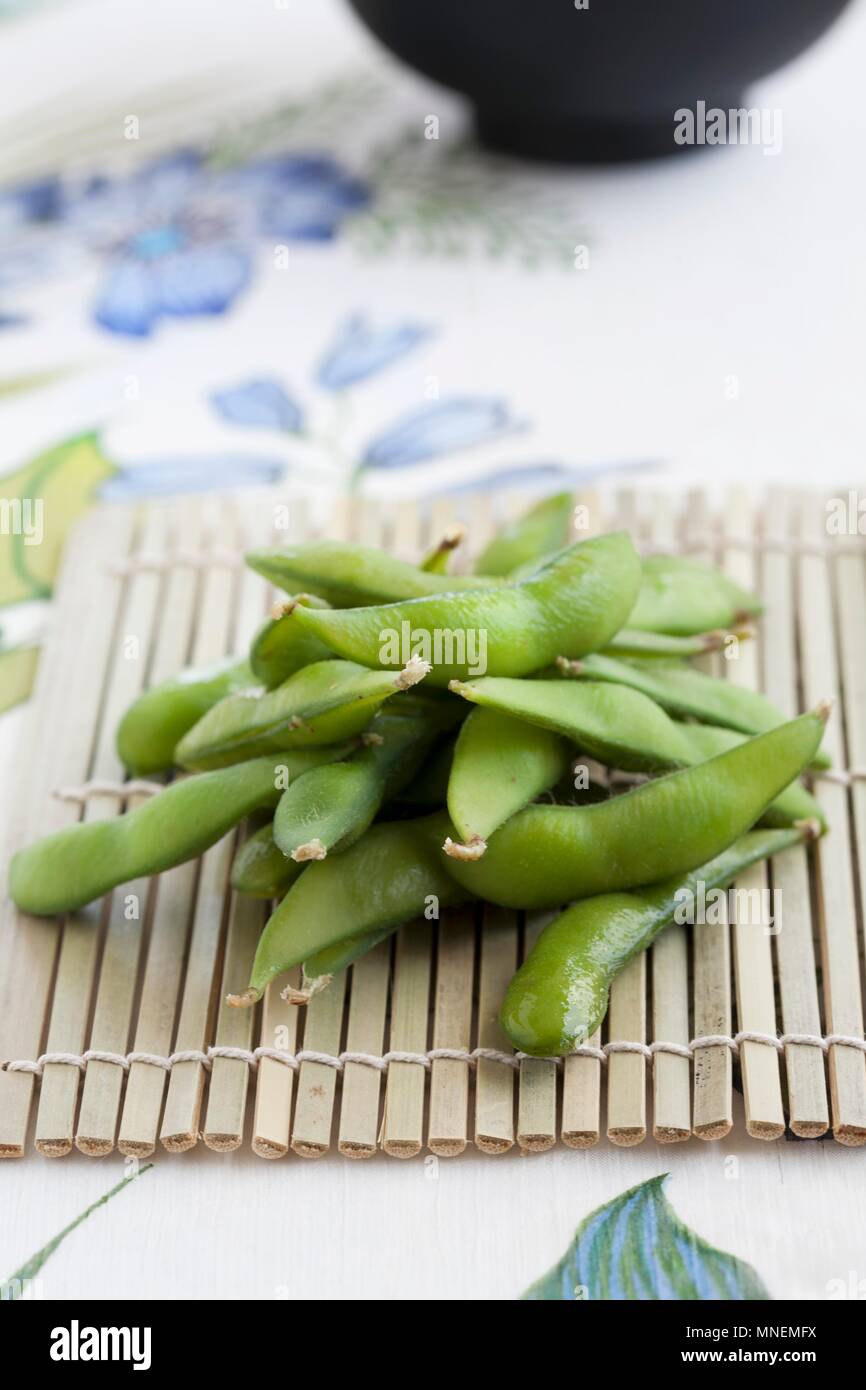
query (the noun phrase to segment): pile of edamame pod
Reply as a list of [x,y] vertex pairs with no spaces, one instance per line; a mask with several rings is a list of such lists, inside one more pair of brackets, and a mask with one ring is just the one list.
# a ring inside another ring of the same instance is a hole
[[[493,540],[467,575],[448,573],[457,529],[417,566],[364,546],[322,540],[250,554],[247,564],[287,595],[256,635],[246,658],[180,674],[139,697],[118,726],[118,752],[131,775],[189,772],[116,820],[76,824],[17,853],[10,868],[11,897],[33,914],[69,913],[122,884],[199,855],[243,821],[247,827],[230,872],[234,891],[277,901],[260,940],[248,987],[231,1001],[252,1004],[283,971],[302,965],[302,984],[285,995],[300,1003],[407,920],[478,899],[515,909],[559,909],[509,986],[500,1017],[516,1048],[532,1055],[565,1055],[592,1034],[604,1018],[612,977],[672,921],[684,891],[725,887],[749,866],[827,829],[800,774],[828,764],[820,746],[829,705],[788,721],[765,697],[698,670],[692,659],[746,637],[761,604],[723,574],[680,557],[639,557],[625,531],[567,544],[572,503],[566,494],[545,499]],[[600,783],[598,767],[639,775],[630,791],[611,797]]]

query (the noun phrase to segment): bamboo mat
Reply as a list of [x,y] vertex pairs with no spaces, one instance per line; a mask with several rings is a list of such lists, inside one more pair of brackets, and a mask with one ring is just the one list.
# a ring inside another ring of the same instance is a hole
[[[43,1061],[36,1071],[0,1070],[0,1155],[122,1152],[143,1157],[157,1148],[231,1150],[247,1143],[261,1157],[459,1154],[471,1144],[487,1154],[591,1146],[604,1136],[617,1145],[721,1138],[733,1128],[733,1088],[742,1089],[747,1133],[757,1139],[830,1136],[850,1146],[866,1143],[866,1054],[846,1039],[862,1039],[862,890],[866,874],[866,542],[856,535],[828,536],[824,498],[780,493],[759,498],[741,491],[715,509],[703,495],[618,494],[582,497],[591,531],[626,524],[643,550],[681,550],[712,562],[763,594],[768,610],[756,641],[742,647],[739,661],[707,658],[707,668],[767,692],[788,715],[834,696],[828,740],[835,771],[815,784],[832,829],[822,842],[753,869],[737,887],[781,890],[785,918],[775,934],[749,924],[673,927],[615,981],[603,1033],[565,1062],[512,1057],[497,1021],[505,983],[551,914],[524,915],[487,906],[411,923],[301,1010],[280,1000],[278,980],[257,1010],[231,1010],[224,994],[244,984],[267,905],[231,895],[226,885],[236,837],[217,843],[200,861],[116,890],[111,898],[61,922],[26,918],[4,898],[0,907],[0,1061]],[[325,534],[387,546],[414,560],[456,519],[469,524],[466,560],[526,499],[478,496],[382,506],[343,499],[316,509],[309,498],[259,491],[256,495],[92,511],[69,540],[8,812],[3,869],[16,846],[75,821],[118,815],[145,793],[124,792],[113,739],[118,717],[140,690],[179,669],[241,651],[273,599],[265,584],[239,562],[244,546]],[[45,1057],[92,1055],[81,1066]],[[691,1049],[690,1039],[722,1038]]]

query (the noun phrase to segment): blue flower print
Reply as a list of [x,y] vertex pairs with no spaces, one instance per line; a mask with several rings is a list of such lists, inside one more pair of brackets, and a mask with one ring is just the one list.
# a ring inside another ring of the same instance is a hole
[[122,467],[119,472],[103,484],[99,494],[101,499],[114,502],[181,493],[212,492],[229,489],[272,485],[285,476],[285,462],[279,459],[232,453],[186,457],[172,457],[142,460]]
[[285,155],[255,163],[240,173],[239,182],[256,190],[259,230],[267,236],[286,241],[332,241],[346,216],[366,206],[370,198],[369,189],[361,180],[351,175],[332,158],[325,156]]
[[298,405],[287,394],[278,381],[266,378],[251,380],[240,385],[217,391],[212,394],[211,401],[217,411],[230,423],[242,426],[261,427],[288,433],[300,433],[302,426],[302,413]]
[[375,329],[365,315],[355,314],[347,320],[342,329],[327,350],[316,371],[316,381],[324,389],[336,392],[355,384],[378,372],[407,353],[430,336],[432,330],[425,325],[409,321],[395,323],[387,327]]
[[138,337],[147,337],[162,318],[222,314],[250,281],[251,249],[241,210],[221,189],[219,178],[205,172],[199,156],[191,151],[154,162],[126,180],[115,182],[95,181],[72,206],[70,218],[89,242],[109,255],[109,268],[94,305],[95,320],[110,331]]
[[467,397],[435,402],[412,411],[370,442],[363,456],[362,468],[396,468],[418,463],[446,454],[495,441],[521,427],[510,418],[505,402],[496,398],[471,398]]

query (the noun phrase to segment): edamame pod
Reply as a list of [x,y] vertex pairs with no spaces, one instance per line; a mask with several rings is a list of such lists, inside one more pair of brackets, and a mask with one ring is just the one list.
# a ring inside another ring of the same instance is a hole
[[[273,822],[269,821],[248,837],[238,848],[233,859],[230,877],[231,886],[239,893],[257,898],[270,899],[281,899],[302,870],[303,865],[286,857],[273,841]],[[304,776],[312,775],[313,769]]]
[[250,651],[250,665],[255,679],[269,690],[274,689],[303,667],[330,658],[330,652],[319,640],[287,620],[298,604],[314,607],[328,607],[324,601],[310,594],[297,594],[286,602],[274,604],[270,617],[259,629],[252,641]]
[[14,903],[24,911],[42,916],[74,911],[123,883],[163,871],[202,853],[253,811],[263,806],[275,806],[288,782],[320,763],[341,756],[339,748],[291,753],[254,760],[217,772],[181,779],[127,813],[114,819],[79,823],[48,836],[15,854],[10,865],[9,890]]
[[730,633],[720,629],[685,637],[681,637],[630,628],[622,628],[604,648],[604,654],[619,658],[668,661],[678,661],[703,655],[723,649],[730,640],[744,640],[754,635],[751,627],[743,626]]
[[[509,908],[547,908],[600,893],[642,886],[692,869],[720,853],[755,824],[773,799],[807,766],[819,744],[829,708],[823,704],[813,711],[695,766],[652,780],[621,796],[589,806],[532,805],[519,812],[491,837],[486,854],[474,864],[443,856],[448,873],[470,893]],[[432,844],[449,831],[442,815],[415,824]]]
[[476,860],[486,851],[486,839],[511,816],[558,782],[568,770],[572,757],[567,743],[555,733],[491,709],[477,708],[466,719],[457,738],[447,792],[448,812],[461,840],[457,843],[449,837],[442,846],[450,856]]
[[271,980],[291,967],[309,959],[332,945],[379,931],[424,914],[427,907],[438,909],[465,901],[473,895],[445,873],[441,851],[417,833],[417,822],[390,822],[372,826],[364,836],[342,854],[309,864],[270,918],[260,940],[251,973],[249,988],[241,995],[232,997],[233,1003],[250,1004],[257,1000]]
[[127,710],[118,727],[116,739],[117,750],[123,764],[133,775],[140,776],[167,770],[173,766],[176,745],[201,717],[214,705],[228,695],[253,686],[256,682],[248,662],[230,658],[207,668],[190,668],[146,691]]
[[379,604],[431,595],[488,587],[495,581],[479,576],[454,576],[421,569],[377,549],[353,543],[324,540],[270,550],[248,552],[245,558],[250,568],[290,594],[300,589],[312,591],[335,607],[349,607],[366,604]]
[[576,655],[601,648],[622,625],[635,600],[640,574],[639,560],[625,531],[575,544],[530,578],[514,585],[491,590],[415,599],[400,603],[334,611],[297,608],[292,618],[342,656],[370,666],[399,667],[410,653],[432,663],[429,681],[437,687],[478,674],[522,676],[550,664],[561,650]]
[[513,577],[515,571],[534,562],[540,563],[565,545],[567,540],[574,505],[571,493],[563,492],[544,498],[531,507],[517,520],[500,531],[481,553],[474,567],[475,574],[499,577]]
[[[728,729],[675,721],[651,698],[630,687],[602,682],[544,679],[534,680],[488,677],[472,682],[453,682],[451,689],[473,703],[553,731],[573,741],[586,755],[608,766],[628,771],[652,773],[692,766],[744,742],[747,736]],[[805,788],[795,782],[777,797],[763,819],[769,824],[785,825],[814,816],[824,823],[822,810]]]
[[642,581],[636,604],[628,619],[628,627],[674,635],[687,636],[716,628],[729,628],[750,617],[758,616],[764,608],[757,598],[721,572],[680,556],[648,556],[643,563]]
[[765,830],[748,833],[717,857],[689,873],[632,893],[608,893],[579,902],[554,919],[544,930],[508,986],[500,1014],[502,1027],[517,1050],[533,1055],[550,1056],[569,1054],[597,1031],[607,1011],[610,985],[632,956],[647,949],[653,940],[675,920],[677,909],[726,886],[755,862],[778,854],[809,836],[808,826],[784,830]]
[[[607,681],[630,687],[649,696],[665,709],[677,715],[697,719],[703,723],[730,728],[742,733],[751,735],[768,731],[784,722],[784,716],[764,695],[693,669],[663,666],[658,667],[618,660],[596,653],[575,662],[564,659],[556,662],[562,673],[596,681]],[[829,766],[829,758],[819,750],[812,762],[815,767]]]
[[366,745],[348,759],[320,767],[288,787],[280,801],[274,819],[274,840],[280,851],[298,862],[323,859],[331,850],[343,850],[359,838],[372,822],[386,795],[392,795],[401,788],[417,769],[436,732],[425,719],[383,714],[377,721],[375,732],[368,735]]
[[207,770],[282,749],[323,746],[351,738],[365,728],[381,705],[395,694],[422,680],[426,669],[419,661],[410,661],[400,673],[371,669],[349,662],[329,659],[304,668],[272,692],[253,691],[229,697],[215,706],[187,733],[175,752],[182,766]]

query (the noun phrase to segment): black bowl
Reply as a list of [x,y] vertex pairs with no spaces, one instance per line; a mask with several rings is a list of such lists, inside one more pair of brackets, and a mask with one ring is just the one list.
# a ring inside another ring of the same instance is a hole
[[356,12],[396,55],[432,78],[469,96],[475,105],[478,134],[490,146],[532,158],[601,161],[663,155],[694,147],[675,140],[677,110],[697,110],[699,101],[725,112],[743,107],[746,86],[796,56],[828,28],[849,0],[592,0],[582,9],[580,0],[348,0]]

